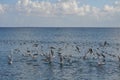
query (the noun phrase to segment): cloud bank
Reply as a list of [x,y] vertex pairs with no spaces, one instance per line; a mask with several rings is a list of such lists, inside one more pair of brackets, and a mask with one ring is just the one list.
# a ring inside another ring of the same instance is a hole
[[[8,5],[0,4],[0,15],[7,14],[14,14],[18,16],[14,16],[13,20],[17,20],[17,18],[20,18],[16,24],[16,26],[18,22],[19,23],[19,26],[25,26],[23,25],[30,26],[45,26],[46,24],[52,26],[69,26],[71,25],[76,26],[111,26],[120,27],[120,23],[117,21],[120,20],[120,2],[119,0],[115,1],[112,5],[108,5],[108,4],[105,5],[101,8],[97,7],[87,4],[80,4],[82,3],[78,0],[59,0],[55,2],[47,1],[27,0],[18,0],[16,4],[14,5]],[[35,23],[38,21],[35,20],[31,25],[28,23],[30,23],[33,21],[29,19],[36,19],[37,16],[38,17],[37,20],[41,21],[43,23],[38,22],[39,23]],[[24,19],[20,19],[21,15],[25,18]],[[0,19],[1,23],[5,23],[6,22],[1,20]],[[48,23],[44,23],[43,21],[46,21],[46,19]],[[2,17],[3,19],[6,17]],[[35,24],[39,24],[37,25],[33,25]],[[64,20],[68,19],[67,20],[67,21]],[[21,22],[22,25],[20,25]],[[9,19],[8,22],[9,24]],[[69,25],[67,24],[71,24]],[[42,19],[39,19],[40,18]],[[54,21],[51,21],[52,20]],[[57,23],[54,23],[55,22]],[[115,24],[112,24],[113,23]]]
[[76,15],[81,15],[79,16],[89,15],[100,15],[98,16],[105,14],[117,13],[120,12],[120,1],[115,1],[115,2],[112,6],[105,4],[107,5],[104,5],[102,9],[89,5],[80,4],[80,2],[76,0],[58,0],[58,1],[54,3],[47,1],[41,1],[37,2],[39,1],[25,0],[19,0],[16,5],[17,11],[22,12],[28,14],[46,15],[73,15],[71,14]]
[[80,2],[79,2],[76,0],[60,0],[55,3],[50,2],[46,1],[40,1],[42,2],[27,0],[19,0],[16,7],[17,7],[17,11],[18,11],[28,14],[32,14],[43,15],[41,16],[46,15],[55,15],[53,16],[58,15],[79,15],[83,16],[88,14],[93,13],[95,14],[99,12],[99,9],[95,7],[93,7],[89,5],[81,5]]

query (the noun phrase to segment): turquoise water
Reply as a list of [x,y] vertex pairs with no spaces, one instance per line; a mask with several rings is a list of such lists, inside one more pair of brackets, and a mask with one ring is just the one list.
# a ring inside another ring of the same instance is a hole
[[[0,28],[0,80],[119,80],[120,78],[120,62],[118,58],[119,55],[120,57],[120,28]],[[100,54],[104,54],[105,56],[105,64],[103,65],[98,65],[99,60],[97,56],[92,55],[88,55],[88,58],[84,61],[83,56],[88,52],[91,47],[92,49],[94,54],[98,53]],[[50,53],[50,46],[55,47],[54,52],[54,57],[51,64],[48,63],[42,60],[45,58],[41,53],[48,54]],[[60,51],[61,52],[63,56],[71,56],[70,59],[71,62],[69,64],[68,62],[64,60],[64,62],[62,66],[61,66],[59,62],[58,51]],[[27,52],[27,50],[30,50],[32,55],[38,53],[37,57],[33,59],[31,56],[26,56]],[[8,64],[8,55],[9,55],[12,54],[13,61],[12,65]],[[108,43],[104,46],[105,41],[106,42]],[[79,49],[78,51],[76,47],[76,45]],[[35,46],[36,43],[39,46]]]

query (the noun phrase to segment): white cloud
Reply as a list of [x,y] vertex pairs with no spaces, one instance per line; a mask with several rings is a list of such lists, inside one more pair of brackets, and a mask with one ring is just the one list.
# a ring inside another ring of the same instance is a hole
[[114,9],[114,7],[113,6],[105,5],[104,8],[104,10],[110,12],[108,11],[113,11]]
[[120,12],[120,1],[115,1],[115,2],[112,6],[108,5],[106,5],[104,6],[104,10],[108,12]]
[[49,15],[54,15],[58,14],[56,15],[61,14],[74,14],[78,13],[78,5],[76,0],[71,1],[69,0],[66,1],[62,0],[55,3],[53,3],[46,1],[41,1],[41,2],[29,0],[19,0],[17,4],[17,10],[23,12],[31,14],[36,14],[43,15],[47,14],[47,15],[51,14]]
[[44,1],[30,0],[18,0],[18,1],[15,6],[7,5],[7,6],[0,4],[0,13],[8,12],[6,13],[12,12],[10,13],[14,12],[18,14],[29,15],[45,16],[50,16],[71,15],[86,16],[86,15],[93,16],[99,18],[97,17],[105,16],[109,14],[110,16],[110,14],[115,15],[115,14],[120,12],[120,1],[116,1],[112,6],[107,4],[102,7],[104,8],[98,8],[94,6],[87,4],[81,4],[80,1],[76,0],[58,0],[58,1],[53,3],[53,2],[48,1]]
[[4,13],[5,11],[5,6],[1,4],[0,5],[0,14]]
[[66,0],[61,0],[55,3],[53,3],[46,1],[40,1],[42,2],[27,0],[19,0],[17,4],[17,10],[21,12],[28,13],[26,14],[31,14],[46,15],[72,15],[70,14],[77,15],[83,15],[88,14],[88,13],[93,11],[94,14],[94,12],[96,13],[95,9],[96,10],[98,10],[98,9],[89,5],[85,5],[81,6],[83,5],[80,6],[79,2],[75,0],[68,0],[64,1]]
[[113,4],[115,5],[109,6],[111,5],[105,5],[102,10],[102,8],[98,8],[94,6],[82,4],[80,4],[80,2],[76,0],[59,0],[58,2],[54,3],[53,3],[49,1],[40,1],[24,0],[19,0],[16,5],[17,9],[18,12],[21,13],[29,15],[33,14],[34,15],[45,16],[49,16],[50,14],[50,16],[54,15],[52,16],[63,15],[76,15],[83,16],[88,15],[92,16],[90,15],[95,15],[95,17],[98,16],[96,17],[106,16],[108,14],[112,14],[118,12],[120,12],[120,2],[117,1]]
[[[54,2],[46,1],[30,0],[18,0],[18,1],[14,7],[16,8],[11,7],[13,11],[14,12],[21,13],[19,14],[34,15],[45,16],[49,16],[50,14],[50,16],[54,15],[52,16],[63,15],[77,15],[82,16],[91,15],[89,16],[93,15],[92,16],[94,15],[98,17],[99,15],[99,17],[109,15],[107,14],[111,15],[109,14],[115,15],[115,14],[120,12],[120,1],[114,1],[116,2],[112,5],[109,5],[107,4],[102,7],[104,8],[98,8],[94,6],[87,4],[89,5],[85,4],[81,4],[78,0],[57,0],[59,1],[52,3]],[[6,11],[8,7],[3,6],[5,5],[0,4],[0,13],[4,13],[5,11],[5,9]],[[10,10],[10,6],[9,4],[9,8]],[[10,11],[9,9],[8,11]]]

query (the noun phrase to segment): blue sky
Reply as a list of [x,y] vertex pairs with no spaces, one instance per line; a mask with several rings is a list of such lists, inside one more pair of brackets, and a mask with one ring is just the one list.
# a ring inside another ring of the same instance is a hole
[[0,27],[75,27],[73,26],[78,27],[120,27],[120,22],[119,24],[120,18],[120,0],[0,0]]
[[[81,3],[83,3],[83,4],[90,4],[90,5],[93,5],[98,7],[102,7],[103,5],[105,5],[105,4],[113,4],[115,2],[115,0],[77,0],[80,1]],[[0,3],[3,3],[3,4],[15,4],[18,0],[0,0]],[[51,1],[51,2],[56,2],[57,0],[38,0],[38,1]],[[36,0],[33,0],[33,1],[36,1]],[[117,0],[116,1],[117,1]]]

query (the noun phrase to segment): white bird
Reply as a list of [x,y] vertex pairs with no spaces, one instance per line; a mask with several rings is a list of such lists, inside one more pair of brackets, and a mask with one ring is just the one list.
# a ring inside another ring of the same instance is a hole
[[99,59],[98,64],[99,65],[104,65],[105,63],[105,55],[101,54],[98,58]]
[[58,53],[59,59],[61,66],[63,63],[63,57],[62,53]]
[[8,55],[8,64],[12,64],[13,62],[13,60],[12,55]]
[[118,60],[120,61],[120,56],[118,56]]

